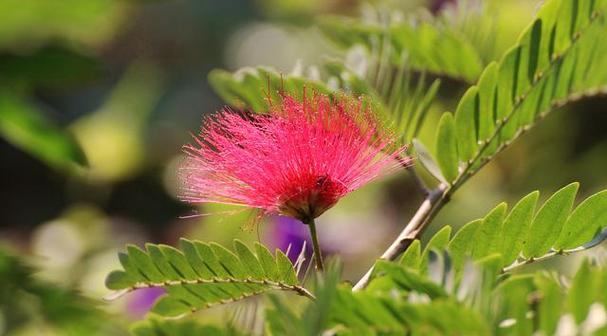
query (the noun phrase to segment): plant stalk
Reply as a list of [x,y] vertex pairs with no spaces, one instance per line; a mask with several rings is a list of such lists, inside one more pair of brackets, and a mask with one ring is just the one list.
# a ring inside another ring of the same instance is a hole
[[315,262],[317,270],[322,271],[324,270],[324,265],[318,238],[314,219],[307,220],[304,224],[308,225],[312,242]]
[[[430,191],[425,199],[409,222],[380,258],[380,259],[393,261],[403,252],[408,248],[411,243],[421,235],[434,214],[444,205],[448,199],[448,187],[444,184],[440,184],[437,188]],[[353,288],[354,292],[362,289],[367,286],[371,278],[374,267],[372,266],[367,272],[356,284]]]

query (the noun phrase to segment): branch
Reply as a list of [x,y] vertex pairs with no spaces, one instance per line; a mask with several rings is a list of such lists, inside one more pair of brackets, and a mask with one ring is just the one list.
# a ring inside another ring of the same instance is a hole
[[[249,284],[270,286],[274,289],[292,291],[299,295],[315,301],[316,297],[312,293],[302,286],[296,285],[291,285],[286,283],[264,279],[254,279],[250,278],[244,279],[238,279],[230,277],[221,278],[216,277],[209,279],[202,278],[190,279],[169,280],[161,282],[138,282],[131,286],[122,290],[115,292],[103,298],[107,301],[112,301],[128,293],[138,289],[177,286],[207,284]],[[261,291],[257,291],[251,292],[249,296],[261,294],[267,290],[262,289]]]
[[[381,255],[380,259],[393,261],[403,252],[408,248],[411,243],[421,235],[436,212],[449,200],[450,190],[445,184],[441,184],[435,189],[431,190],[414,215],[406,226],[385,252]],[[368,285],[374,268],[372,266],[353,288],[354,292],[362,289]]]

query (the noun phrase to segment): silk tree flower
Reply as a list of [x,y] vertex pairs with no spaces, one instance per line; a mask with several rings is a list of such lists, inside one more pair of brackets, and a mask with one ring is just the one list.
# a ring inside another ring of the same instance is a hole
[[314,94],[307,98],[304,91],[304,97],[301,101],[285,94],[280,102],[272,105],[268,114],[249,114],[226,109],[213,116],[206,118],[201,131],[194,143],[183,146],[187,157],[180,171],[183,201],[194,203],[220,203],[246,206],[260,210],[262,215],[275,214],[287,216],[297,219],[310,227],[312,239],[316,244],[314,219],[336,204],[342,197],[379,177],[409,164],[412,159],[403,156],[406,148],[396,145],[396,137],[384,127],[373,112],[360,100],[344,97],[333,100],[325,95]]

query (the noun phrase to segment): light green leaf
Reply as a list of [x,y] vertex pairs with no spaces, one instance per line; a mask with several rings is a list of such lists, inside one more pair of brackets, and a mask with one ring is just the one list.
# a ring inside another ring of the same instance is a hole
[[539,193],[538,190],[526,196],[515,205],[510,213],[505,219],[500,237],[502,244],[501,252],[504,264],[511,264],[518,256],[526,243],[525,239],[528,235],[529,228],[532,220]]
[[204,324],[198,320],[190,319],[179,319],[175,320],[169,319],[163,319],[155,317],[151,317],[146,320],[136,322],[131,328],[131,332],[136,336],[189,336],[196,335],[231,336],[246,335],[229,326],[221,328],[212,325]]
[[567,220],[555,245],[555,249],[567,249],[579,246],[589,241],[599,233],[603,227],[607,227],[607,189],[590,197],[581,203],[573,212]]
[[535,284],[541,293],[542,297],[539,303],[538,313],[539,317],[539,328],[547,335],[553,335],[556,329],[563,310],[565,299],[563,290],[556,280],[553,278],[543,274],[538,274],[535,278]]
[[474,247],[474,243],[483,224],[483,219],[478,219],[468,223],[458,230],[447,246],[456,269],[461,269],[464,265],[467,256],[471,256]]
[[524,255],[528,258],[541,256],[550,250],[558,238],[565,222],[571,211],[576,194],[580,184],[576,182],[568,185],[558,191],[547,200],[536,215],[531,225],[523,251]]
[[449,242],[450,236],[452,230],[450,226],[447,225],[440,229],[430,240],[426,246],[423,252],[421,260],[420,269],[422,274],[426,272],[428,268],[428,258],[430,251],[435,250],[439,251],[444,250],[447,246]]
[[569,290],[567,301],[568,306],[575,319],[578,324],[585,320],[591,305],[595,299],[595,289],[596,283],[589,263],[586,259],[580,267],[575,276]]
[[479,94],[478,123],[478,135],[479,139],[489,139],[495,128],[495,106],[496,85],[498,70],[498,64],[495,62],[491,62],[485,69],[480,77],[478,86]]
[[234,107],[241,109],[250,108],[254,111],[260,113],[269,111],[269,103],[268,98],[275,103],[281,100],[280,93],[284,92],[292,95],[301,98],[304,93],[304,86],[308,92],[315,92],[329,94],[332,92],[325,84],[319,81],[293,74],[281,74],[272,68],[264,67],[259,67],[255,68],[244,68],[234,73],[216,69],[210,72],[208,76],[208,80],[211,86],[226,103]]
[[471,86],[466,92],[461,99],[457,107],[455,115],[455,120],[457,131],[457,147],[460,159],[465,162],[472,159],[478,147],[477,140],[478,126],[476,122],[476,117],[478,114],[479,105],[478,92],[478,88],[475,86]]
[[332,17],[325,17],[320,20],[319,25],[324,34],[340,47],[349,48],[358,45],[364,46],[369,52],[373,52],[377,46],[377,41],[381,41],[386,44],[382,47],[389,52],[387,56],[393,65],[399,65],[405,54],[410,67],[415,70],[453,77],[471,81],[477,77],[482,69],[482,61],[473,45],[455,31],[442,26],[439,21],[416,24],[412,20],[394,21],[385,27],[378,23],[369,22],[368,17],[365,21]]
[[418,240],[414,240],[408,248],[403,254],[399,262],[400,266],[408,267],[413,269],[417,269],[420,265],[421,259],[421,242]]
[[415,270],[407,268],[395,263],[383,260],[379,260],[376,264],[374,270],[374,279],[365,290],[371,292],[379,290],[384,291],[389,291],[395,289],[411,292],[411,291],[428,295],[432,300],[441,297],[447,297],[448,295],[442,287],[421,275]]
[[439,122],[436,143],[436,147],[437,159],[443,175],[447,181],[451,182],[458,176],[458,160],[455,122],[451,113],[448,112],[443,114]]
[[502,249],[502,242],[500,234],[502,230],[502,226],[504,221],[504,217],[507,209],[507,203],[502,203],[497,206],[483,219],[483,223],[480,227],[475,240],[471,243],[474,245],[472,254],[476,260],[490,255],[497,252],[498,254]]
[[418,155],[419,160],[429,173],[433,176],[438,180],[442,182],[447,182],[446,178],[443,176],[441,170],[432,155],[418,139],[413,139],[413,145]]

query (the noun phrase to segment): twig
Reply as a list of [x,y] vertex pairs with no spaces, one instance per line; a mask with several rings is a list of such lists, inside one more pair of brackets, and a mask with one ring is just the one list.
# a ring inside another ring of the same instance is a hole
[[549,252],[541,256],[522,260],[518,260],[507,266],[502,269],[502,273],[509,272],[519,267],[550,258],[557,255],[567,255],[569,254],[587,250],[596,246],[600,244],[607,239],[607,228],[605,228],[589,242],[581,246],[575,248],[563,250],[555,250],[553,249]]
[[[389,260],[394,260],[403,252],[408,248],[411,243],[421,235],[434,214],[449,198],[448,186],[444,184],[440,184],[437,188],[430,191],[412,218],[402,231],[385,252],[381,255],[380,259]],[[373,265],[352,289],[355,291],[362,289],[368,285],[373,271]]]

